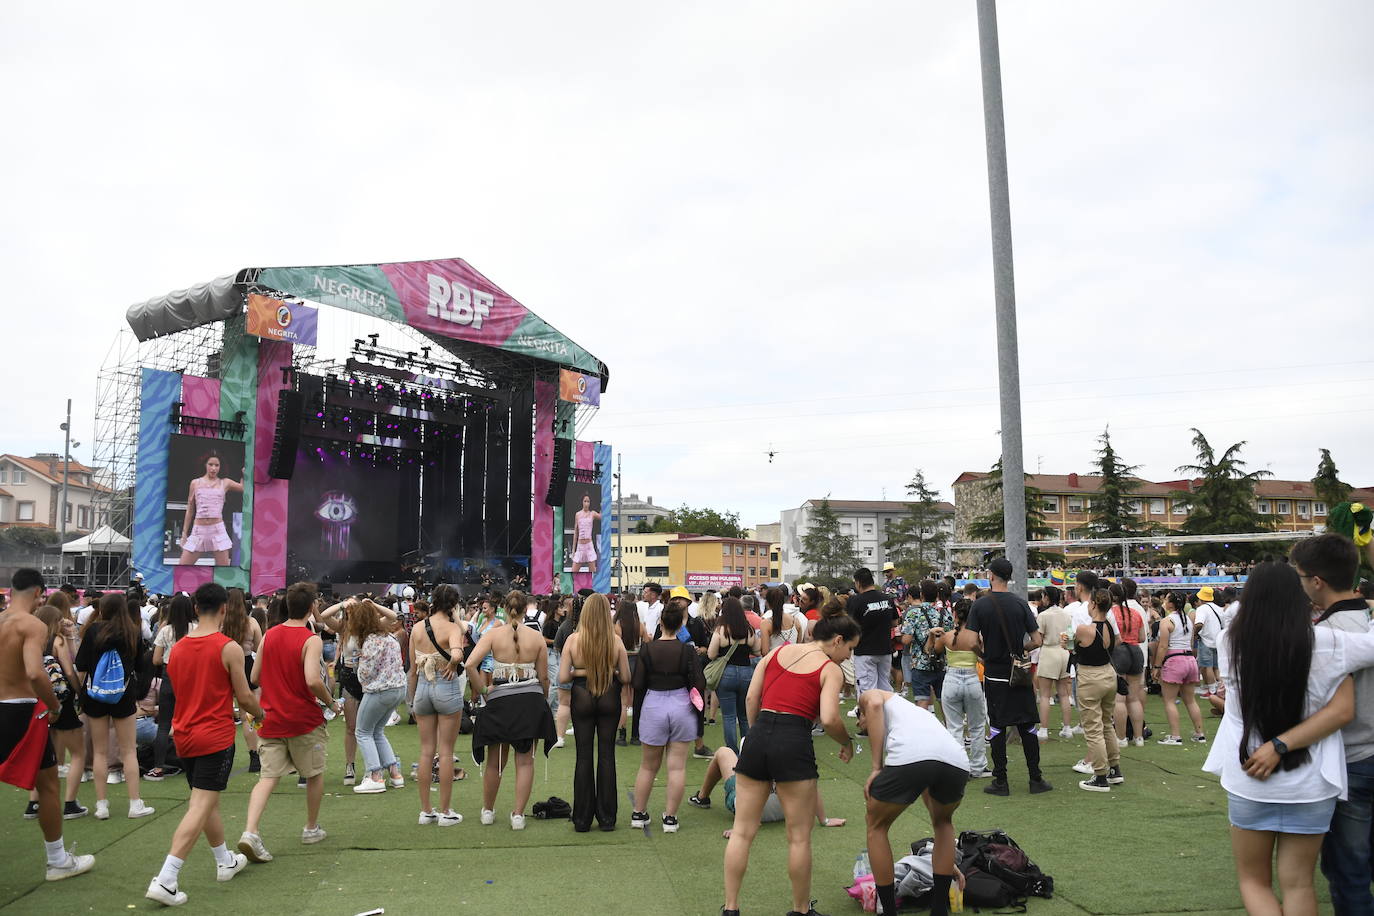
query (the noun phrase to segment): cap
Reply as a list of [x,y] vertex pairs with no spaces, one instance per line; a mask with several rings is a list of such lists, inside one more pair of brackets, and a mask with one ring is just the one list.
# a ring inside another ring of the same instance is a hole
[[805,582],[796,584],[794,591],[799,592],[806,592],[815,589],[815,586],[809,582]]
[[411,599],[415,597],[415,591],[412,586],[406,585],[402,592],[402,598]]
[[1198,590],[1197,596],[1199,600],[1206,602],[1210,602],[1214,600],[1214,592],[1212,586],[1206,586]]
[[896,568],[894,563],[890,562],[884,562],[882,569],[883,572],[894,571],[895,573]]
[[692,594],[684,586],[676,586],[670,591],[669,596],[670,599],[681,598],[687,599],[689,602],[693,600]]
[[1014,572],[1012,563],[1006,557],[998,557],[991,561],[988,567],[990,573],[999,578],[1005,581],[1010,581]]

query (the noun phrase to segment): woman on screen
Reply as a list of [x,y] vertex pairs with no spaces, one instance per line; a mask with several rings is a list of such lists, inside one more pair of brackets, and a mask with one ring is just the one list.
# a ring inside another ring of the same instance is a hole
[[205,469],[204,476],[191,480],[189,487],[186,513],[181,541],[182,551],[178,565],[195,565],[202,555],[213,555],[215,566],[227,566],[230,562],[229,554],[232,544],[225,525],[223,514],[226,494],[230,492],[241,493],[245,490],[240,482],[220,477],[221,461],[218,452],[212,450],[200,459]]
[[593,539],[593,523],[601,520],[601,514],[591,509],[591,497],[585,493],[582,498],[582,509],[575,514],[575,538],[572,562],[572,572],[575,574],[579,572],[595,572],[597,564],[597,556]]

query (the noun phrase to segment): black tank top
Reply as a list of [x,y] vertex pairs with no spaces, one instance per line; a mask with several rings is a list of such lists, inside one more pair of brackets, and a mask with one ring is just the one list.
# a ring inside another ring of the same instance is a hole
[[1104,639],[1104,629],[1108,634],[1112,632],[1107,621],[1093,621],[1096,633],[1093,643],[1077,648],[1078,664],[1089,667],[1103,666],[1110,665],[1110,653]]

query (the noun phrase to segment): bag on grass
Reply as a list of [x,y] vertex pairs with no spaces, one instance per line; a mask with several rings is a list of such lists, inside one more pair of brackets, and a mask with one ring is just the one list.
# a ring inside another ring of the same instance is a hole
[[540,820],[567,818],[571,817],[571,805],[566,801],[556,796],[552,796],[546,801],[534,803],[533,814],[535,818]]
[[958,842],[961,869],[967,874],[972,869],[981,870],[1004,882],[1015,895],[1052,898],[1054,880],[1037,866],[1011,837],[1002,830],[987,831],[966,831],[960,834]]

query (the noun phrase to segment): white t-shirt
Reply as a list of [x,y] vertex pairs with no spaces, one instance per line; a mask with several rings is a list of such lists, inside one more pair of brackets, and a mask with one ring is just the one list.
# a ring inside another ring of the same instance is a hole
[[965,770],[969,769],[969,761],[961,743],[954,738],[935,715],[894,693],[884,704],[884,765],[898,766],[929,760],[939,761]]
[[1211,649],[1216,649],[1218,645],[1218,640],[1226,624],[1221,610],[1214,604],[1210,602],[1205,602],[1195,609],[1195,618],[1198,635],[1204,645]]
[[[1070,614],[1072,628],[1076,630],[1079,626],[1091,625],[1093,621],[1091,616],[1090,607],[1087,603],[1076,601],[1064,607]],[[1108,621],[1113,631],[1119,634],[1119,627],[1113,614],[1108,614]]]
[[[1307,764],[1288,771],[1277,769],[1263,782],[1247,775],[1237,756],[1243,730],[1239,692],[1244,687],[1237,680],[1229,658],[1229,640],[1219,640],[1218,669],[1226,688],[1226,711],[1202,769],[1220,776],[1222,787],[1228,792],[1253,801],[1298,804],[1347,797],[1347,775],[1343,740],[1340,732],[1333,733],[1309,748],[1312,759]],[[1305,699],[1305,716],[1311,716],[1330,701],[1336,689],[1347,674],[1374,666],[1374,632],[1357,633],[1315,626],[1312,657]]]
[[648,633],[652,635],[656,631],[663,608],[661,601],[650,604],[640,600],[637,604],[640,619],[644,624]]
[[77,622],[79,626],[84,627],[96,611],[96,605],[89,605],[81,608],[77,613]]

